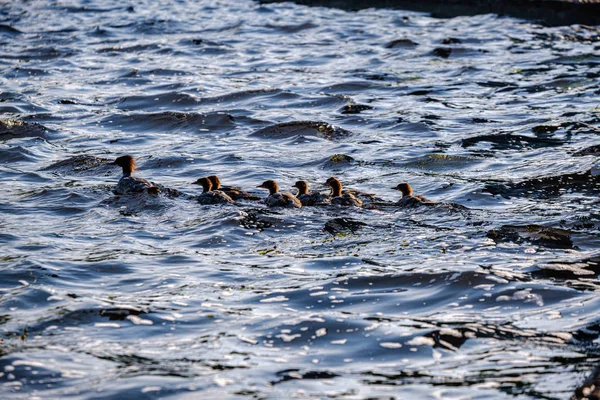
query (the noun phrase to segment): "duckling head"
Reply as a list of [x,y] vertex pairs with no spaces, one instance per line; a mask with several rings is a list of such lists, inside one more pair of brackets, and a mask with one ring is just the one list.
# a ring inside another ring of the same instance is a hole
[[123,171],[123,175],[126,176],[130,176],[136,168],[135,160],[134,160],[133,156],[129,155],[125,155],[117,158],[112,164],[112,165],[116,165],[121,167]]
[[214,175],[206,177],[210,180],[210,181],[212,184],[212,188],[213,190],[217,190],[221,187],[221,183],[219,177],[215,175]]
[[406,196],[410,196],[413,194],[413,190],[409,183],[404,182],[399,184],[395,187],[391,188],[394,190],[397,190],[401,192],[403,197]]
[[337,197],[342,195],[342,185],[340,181],[336,178],[335,177],[331,177],[326,181],[325,185],[329,186],[331,189],[331,193],[333,197]]
[[201,178],[200,178],[194,182],[193,183],[193,184],[197,184],[202,186],[203,188],[203,192],[210,192],[212,189],[212,184],[209,178],[205,177]]
[[308,192],[308,185],[307,181],[303,180],[299,180],[301,181],[298,181],[292,186],[298,189],[298,193],[297,196],[298,196],[309,193]]
[[256,187],[261,188],[268,189],[271,195],[278,193],[279,189],[278,184],[273,180],[268,180]]

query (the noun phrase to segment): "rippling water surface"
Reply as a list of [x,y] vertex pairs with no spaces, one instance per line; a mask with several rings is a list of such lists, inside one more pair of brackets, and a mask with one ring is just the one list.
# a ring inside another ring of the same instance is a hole
[[[350,398],[568,398],[598,363],[600,265],[598,195],[600,34],[594,26],[548,28],[520,20],[489,15],[439,20],[417,13],[378,9],[355,12],[282,4],[263,6],[251,1],[29,1],[0,5],[0,181],[0,397],[5,398]],[[234,206],[201,206],[187,196],[115,197],[111,190],[121,173],[106,162],[126,153],[137,157],[139,175],[193,196],[200,191],[190,182],[210,174],[265,197],[258,183],[275,178],[286,192],[297,179],[306,179],[318,191],[329,176],[338,176],[348,186],[396,202],[399,194],[389,188],[405,181],[439,204],[433,207],[353,209],[326,207],[267,211],[262,203],[244,202]]]

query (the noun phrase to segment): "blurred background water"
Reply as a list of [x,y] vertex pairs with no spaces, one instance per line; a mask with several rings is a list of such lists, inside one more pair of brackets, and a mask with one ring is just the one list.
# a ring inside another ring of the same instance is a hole
[[[597,158],[600,127],[600,32],[592,26],[545,27],[522,20],[486,15],[440,19],[402,10],[370,9],[354,12],[284,3],[263,5],[250,1],[27,1],[0,5],[0,181],[0,397],[17,399],[78,398],[375,398],[568,399],[598,362],[600,268]],[[260,203],[245,202],[232,206],[202,206],[186,197],[115,197],[111,191],[121,173],[107,163],[123,153],[136,156],[139,175],[191,195],[200,193],[193,180],[213,174],[264,197],[267,193],[255,187],[266,179],[276,179],[285,192],[300,178],[323,192],[326,178],[337,175],[346,185],[396,202],[399,194],[389,188],[407,180],[417,191],[442,204],[434,207],[362,209],[323,207],[269,211]]]

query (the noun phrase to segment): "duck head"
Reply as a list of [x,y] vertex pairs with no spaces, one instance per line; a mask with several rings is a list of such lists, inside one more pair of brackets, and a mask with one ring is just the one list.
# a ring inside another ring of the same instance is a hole
[[131,175],[136,168],[135,160],[134,160],[133,156],[129,155],[125,155],[117,158],[112,164],[112,165],[116,165],[121,167],[123,172],[123,176],[131,176]]
[[279,189],[278,184],[273,180],[268,180],[256,187],[261,188],[268,189],[271,196],[272,195],[278,193]]
[[201,185],[203,188],[203,192],[210,192],[212,189],[212,184],[209,178],[205,177],[201,178],[192,183],[194,184]]
[[215,175],[211,175],[213,176],[208,176],[207,179],[209,179],[212,185],[212,190],[217,190],[221,187],[221,183],[219,177]]
[[401,192],[403,197],[406,196],[410,196],[413,194],[413,190],[409,183],[404,182],[399,184],[395,187],[392,187],[393,190],[397,190]]
[[340,181],[336,178],[335,177],[331,177],[326,181],[325,185],[330,187],[331,189],[331,193],[332,197],[337,197],[342,196],[342,185]]
[[299,180],[301,181],[298,181],[292,186],[298,189],[298,193],[297,196],[298,196],[309,193],[308,192],[308,185],[307,181],[303,180]]

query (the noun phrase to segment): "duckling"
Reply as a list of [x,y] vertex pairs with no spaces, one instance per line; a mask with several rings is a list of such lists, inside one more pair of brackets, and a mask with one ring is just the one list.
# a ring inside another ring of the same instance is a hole
[[206,177],[211,181],[213,190],[220,190],[226,194],[234,200],[248,200],[257,201],[261,199],[261,198],[239,188],[230,186],[222,187],[219,177],[215,175]]
[[132,177],[131,175],[136,169],[135,159],[130,155],[125,155],[117,158],[111,165],[121,166],[123,174],[113,191],[114,194],[121,195],[146,192],[155,195],[161,192],[161,188],[152,182],[142,178],[136,177]]
[[350,206],[360,207],[364,204],[360,199],[356,198],[353,194],[349,193],[342,193],[342,184],[338,179],[334,177],[330,177],[325,184],[331,188],[331,204],[336,204],[344,206]]
[[303,206],[317,206],[330,204],[331,201],[329,197],[317,192],[308,192],[308,184],[306,180],[301,180],[296,182],[293,186],[298,189],[298,193],[296,196],[301,202]]
[[218,190],[213,190],[212,183],[209,178],[203,177],[194,182],[194,184],[200,184],[203,188],[203,192],[196,198],[199,203],[204,205],[217,204],[230,204],[234,203],[233,199],[229,196],[223,192]]
[[264,188],[269,190],[270,195],[266,198],[265,203],[268,207],[276,207],[297,208],[301,208],[302,204],[298,198],[289,193],[279,193],[279,188],[277,184],[274,180],[268,180],[256,187],[260,188]]
[[432,201],[421,195],[413,195],[413,189],[409,183],[404,182],[399,184],[391,189],[401,191],[402,196],[396,204],[402,207],[415,207],[421,205],[432,205],[437,204]]

